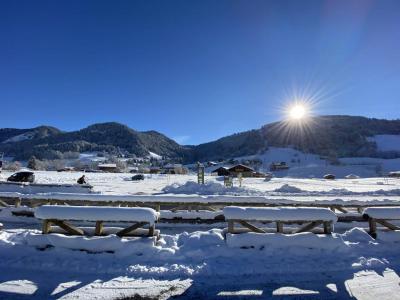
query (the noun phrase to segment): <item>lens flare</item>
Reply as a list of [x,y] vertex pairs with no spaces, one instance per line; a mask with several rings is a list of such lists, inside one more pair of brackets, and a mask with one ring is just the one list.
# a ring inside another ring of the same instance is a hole
[[307,112],[307,111],[306,107],[302,104],[294,104],[289,110],[289,115],[291,119],[298,120],[302,119],[306,116]]

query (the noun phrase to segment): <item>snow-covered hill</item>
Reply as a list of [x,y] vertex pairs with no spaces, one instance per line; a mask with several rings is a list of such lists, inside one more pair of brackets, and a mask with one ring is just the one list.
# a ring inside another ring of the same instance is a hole
[[400,135],[376,135],[374,136],[369,138],[369,141],[372,141],[376,143],[378,152],[379,151],[400,151]]

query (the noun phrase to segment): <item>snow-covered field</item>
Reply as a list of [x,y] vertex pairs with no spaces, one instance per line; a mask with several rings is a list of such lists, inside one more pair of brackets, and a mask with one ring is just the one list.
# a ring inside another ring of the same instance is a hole
[[[206,175],[205,180],[207,184],[203,186],[187,183],[197,181],[197,177],[195,174],[183,175],[169,175],[159,174],[145,175],[145,180],[137,181],[131,181],[132,174],[126,173],[86,173],[87,180],[94,187],[93,191],[109,195],[148,195],[172,193],[173,194],[194,194],[211,195],[220,194],[249,196],[254,195],[299,194],[334,194],[339,195],[355,193],[390,195],[400,195],[400,179],[376,177],[355,179],[347,179],[327,180],[315,178],[291,178],[287,177],[279,178],[273,178],[269,181],[266,181],[262,178],[244,178],[240,189],[238,179],[234,179],[234,188],[232,189],[223,187],[223,178],[215,176]],[[67,172],[35,171],[36,183],[75,184],[77,179],[84,173],[80,172]],[[2,172],[1,176],[3,180],[13,173],[11,172]]]
[[[0,234],[0,299],[167,299],[175,295],[179,299],[254,299],[400,299],[400,232],[379,232],[376,241],[366,233],[367,223],[338,223],[332,236],[303,233],[294,235],[272,234],[247,234],[224,237],[223,230],[225,223],[196,225],[174,224],[156,224],[161,231],[161,239],[155,246],[150,239],[119,239],[115,235],[93,238],[71,237],[55,234],[44,236],[40,234],[40,223],[32,218],[12,216],[9,208],[0,211],[0,221],[5,225]],[[400,201],[400,179],[369,178],[329,180],[292,178],[274,178],[269,181],[259,178],[244,178],[241,188],[236,180],[233,188],[224,188],[221,178],[206,175],[206,183],[203,187],[196,184],[196,175],[147,175],[145,180],[136,182],[130,181],[132,174],[87,173],[88,180],[95,187],[93,197],[102,196],[111,198],[121,195],[128,197],[211,197],[239,197],[245,199],[279,199],[313,201],[328,199],[356,199],[360,201],[384,200]],[[38,183],[74,183],[82,173],[35,172]],[[2,173],[5,178],[10,173]]]

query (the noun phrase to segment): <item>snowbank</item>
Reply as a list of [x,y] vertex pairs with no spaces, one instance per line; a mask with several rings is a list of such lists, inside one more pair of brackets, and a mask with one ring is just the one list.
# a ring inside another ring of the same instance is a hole
[[150,208],[142,208],[134,207],[136,208],[124,207],[102,207],[98,206],[94,207],[84,206],[63,206],[44,205],[35,209],[35,217],[39,219],[52,219],[71,220],[94,221],[123,221],[130,222],[134,221],[141,222],[146,222],[153,224],[159,218],[159,213]]
[[319,235],[307,232],[289,235],[277,233],[257,233],[227,234],[226,237],[228,247],[237,248],[245,248],[252,247],[259,248],[263,247],[271,249],[281,249],[296,248],[300,254],[302,251],[297,248],[310,249],[316,249],[330,251],[346,251],[350,249],[343,241],[341,237],[336,235]]
[[199,184],[193,181],[189,181],[183,184],[174,184],[166,186],[161,190],[165,193],[170,194],[187,194],[210,195],[232,195],[236,194],[245,195],[261,195],[262,193],[258,191],[240,187],[227,187],[217,182],[207,182],[204,184]]
[[120,251],[125,248],[134,246],[137,252],[141,252],[150,250],[153,248],[155,241],[155,237],[145,237],[124,239],[115,235],[111,235],[102,237],[97,237],[69,236],[55,233],[43,235],[44,234],[30,233],[26,235],[26,241],[28,245],[40,248],[44,248],[48,246],[71,249],[72,250],[84,250],[92,252],[104,252],[111,251],[113,252]]
[[53,193],[33,194],[9,193],[0,193],[0,198],[18,198],[32,200],[39,199],[67,201],[71,200],[103,202],[108,203],[115,202],[162,203],[183,203],[216,204],[226,204],[259,203],[279,205],[294,204],[315,205],[322,204],[351,206],[356,205],[398,205],[400,202],[398,195],[382,195],[351,193],[350,195],[330,194],[325,194],[321,194],[277,195],[272,195],[260,196],[256,195],[252,196],[238,195],[186,195],[188,194],[174,195],[165,194],[159,195],[114,195],[92,194]]
[[284,184],[279,188],[275,189],[274,192],[283,193],[299,193],[308,192],[294,186],[292,186],[288,184]]
[[91,193],[93,186],[86,184],[81,185],[77,184],[50,184],[28,183],[20,183],[12,182],[0,181],[0,192],[18,192],[24,194],[30,194],[51,192],[66,193]]
[[337,215],[327,208],[319,208],[297,207],[242,207],[231,206],[223,208],[223,212],[226,220],[249,220],[270,221],[274,221],[278,220],[283,221],[297,221],[301,220],[314,221],[324,221],[337,222]]

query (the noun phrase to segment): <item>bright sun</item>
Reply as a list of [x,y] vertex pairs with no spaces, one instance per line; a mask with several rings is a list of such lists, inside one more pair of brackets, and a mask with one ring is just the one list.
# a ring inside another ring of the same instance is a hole
[[294,120],[298,120],[303,119],[306,115],[307,111],[304,105],[300,104],[294,104],[289,110],[289,114],[290,118]]

